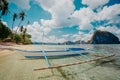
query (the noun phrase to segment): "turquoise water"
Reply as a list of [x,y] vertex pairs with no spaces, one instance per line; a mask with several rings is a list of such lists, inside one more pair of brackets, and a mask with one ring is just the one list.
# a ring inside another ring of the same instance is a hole
[[[120,45],[118,44],[110,44],[106,45],[102,44],[98,45],[84,44],[80,44],[82,45],[43,45],[45,46],[37,45],[31,45],[35,48],[33,49],[37,49],[37,50],[41,48],[42,47],[44,49],[50,49],[55,50],[68,48],[75,47],[73,48],[78,47],[79,47],[87,49],[98,50],[102,50],[102,52],[101,53],[106,51],[112,54],[113,53],[117,54],[113,57],[99,61],[91,62],[83,64],[73,66],[65,67],[54,69],[53,68],[53,72],[57,70],[57,71],[61,73],[65,79],[66,80],[120,80]],[[87,60],[80,56],[78,56],[76,57],[63,58],[57,59],[49,59],[49,61],[52,66],[64,64],[72,63],[80,61],[82,61]],[[93,58],[92,56],[88,55],[86,56],[90,56],[88,57]],[[105,62],[104,64],[104,61],[109,61],[107,62],[109,63]],[[102,62],[103,61],[103,64]]]
[[[81,44],[79,45],[31,45],[34,51],[35,50],[40,50],[38,49],[45,50],[61,50],[62,48],[62,50],[66,48],[76,48],[80,47],[78,48],[91,49],[97,51],[100,53],[110,53],[111,54],[115,53],[116,54],[115,58],[116,60],[116,64],[120,65],[118,63],[120,60],[120,44],[111,44],[105,45],[107,44],[101,44],[97,45],[96,43],[96,45],[88,44]],[[68,59],[69,58],[65,58],[65,59],[61,59],[61,63],[62,61],[63,60],[65,64],[66,62],[67,64]],[[72,60],[69,62],[73,62],[72,61],[74,62],[76,60]],[[78,57],[80,60],[81,57],[82,56]],[[67,61],[64,61],[65,60]]]
[[78,47],[88,49],[99,50],[103,50],[113,53],[113,52],[117,54],[120,54],[120,50],[119,52],[120,48],[120,44],[111,44],[105,45],[107,44],[101,44],[97,45],[96,43],[96,45],[88,44],[81,44],[79,45],[31,45],[33,48],[33,50],[37,50],[42,48],[43,49],[50,49],[55,50],[59,49],[72,48],[70,47],[77,48]]
[[99,44],[94,45],[90,44],[82,44],[78,45],[30,45],[32,46],[32,50],[61,50],[62,48],[62,50],[66,48],[79,48],[77,47],[87,49],[97,50],[100,50],[104,52],[115,53],[117,58],[119,55],[120,57],[120,44],[106,44],[108,45],[104,44],[101,44],[97,45]]

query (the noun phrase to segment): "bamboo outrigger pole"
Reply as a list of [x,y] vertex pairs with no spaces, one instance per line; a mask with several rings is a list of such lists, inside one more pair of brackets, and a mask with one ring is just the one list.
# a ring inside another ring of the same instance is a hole
[[86,63],[89,62],[95,61],[107,58],[114,56],[115,56],[115,54],[111,54],[111,55],[100,57],[93,59],[83,61],[72,63],[59,65],[58,66],[54,66],[43,68],[34,69],[34,71],[41,70],[45,70],[49,69],[58,68],[62,67],[75,65],[80,64]]

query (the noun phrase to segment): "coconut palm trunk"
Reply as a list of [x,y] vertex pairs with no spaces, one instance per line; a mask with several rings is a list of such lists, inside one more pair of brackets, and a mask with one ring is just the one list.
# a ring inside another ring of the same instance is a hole
[[17,28],[16,31],[17,32],[20,27],[21,24],[23,20],[21,20],[20,23],[19,23]]
[[13,29],[14,23],[17,17],[17,14],[15,12],[13,16],[12,28],[12,33],[13,31]]
[[25,44],[25,39],[27,30],[28,29],[24,28],[23,35],[23,40]]
[[25,13],[23,11],[19,13],[19,18],[21,19],[16,30],[16,32],[17,32],[21,24],[24,19],[25,15]]

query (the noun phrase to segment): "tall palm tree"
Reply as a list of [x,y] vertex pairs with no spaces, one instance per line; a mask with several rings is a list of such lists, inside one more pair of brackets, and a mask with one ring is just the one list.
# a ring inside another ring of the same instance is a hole
[[17,31],[20,26],[20,25],[24,19],[25,15],[25,12],[23,11],[19,13],[19,18],[21,19],[19,25],[18,23],[18,27],[16,31],[17,33]]
[[12,28],[12,33],[13,31],[13,29],[14,23],[18,15],[16,14],[18,13],[14,13],[13,16]]
[[25,38],[27,30],[27,28],[24,28],[23,33],[23,40],[25,43]]
[[24,13],[23,11],[19,13],[19,17],[21,20],[18,26],[20,26],[20,25],[24,19],[25,15],[25,11]]
[[[22,33],[23,42],[25,43],[25,39],[27,30],[27,27],[25,28],[24,29],[22,25],[20,29],[20,30]],[[26,26],[30,24],[30,22],[28,21]]]
[[0,20],[2,16],[8,13],[8,4],[9,4],[7,0],[0,0],[0,9],[1,13],[0,18]]

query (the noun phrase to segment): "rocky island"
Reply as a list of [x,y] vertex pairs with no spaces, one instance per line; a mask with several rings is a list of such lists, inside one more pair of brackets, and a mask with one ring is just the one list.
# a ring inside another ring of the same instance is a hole
[[91,44],[119,44],[120,42],[118,37],[111,33],[107,31],[102,31],[99,30],[95,31],[90,41]]

